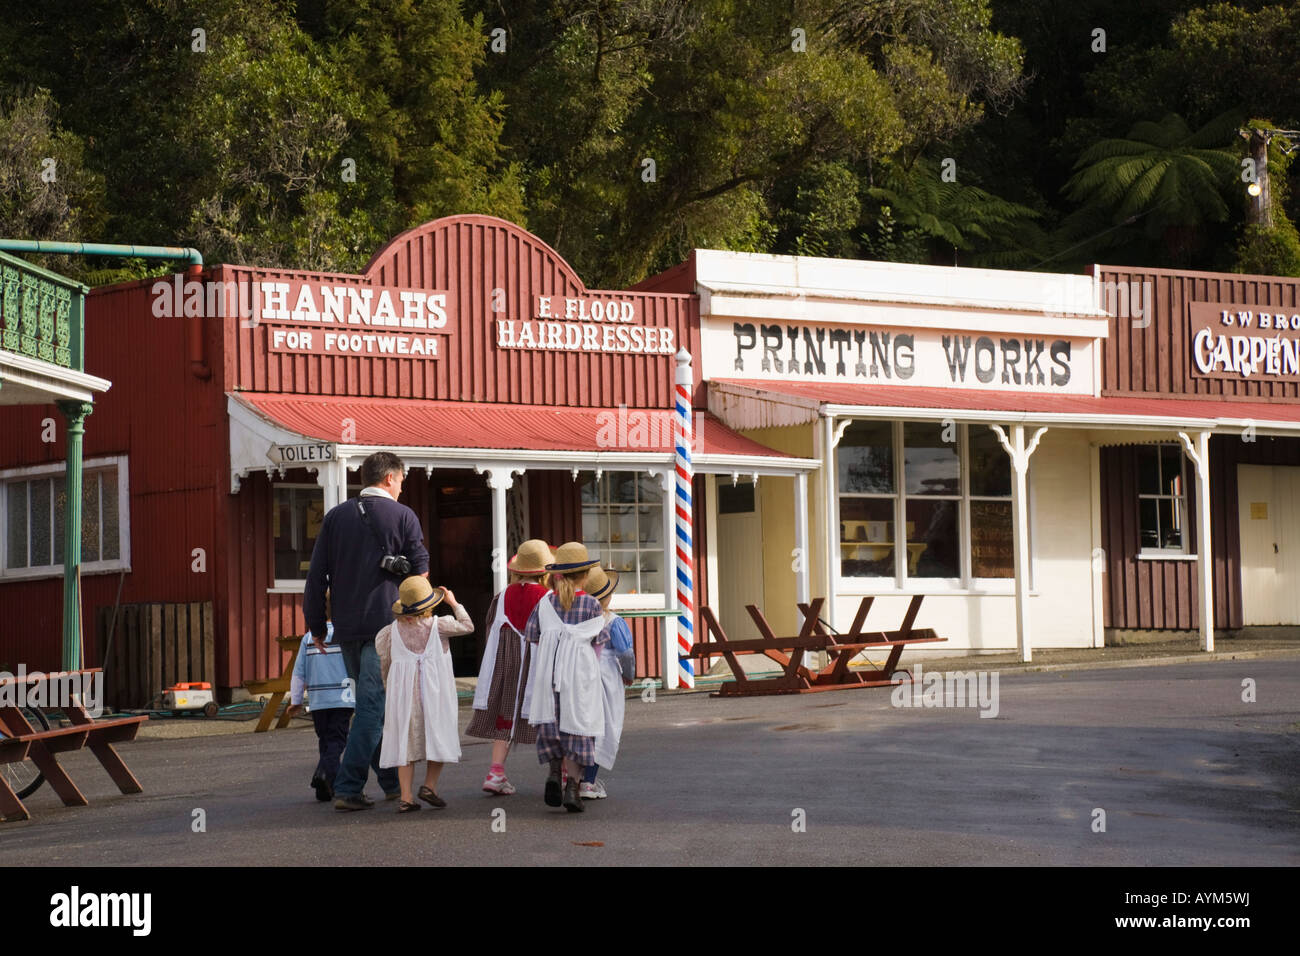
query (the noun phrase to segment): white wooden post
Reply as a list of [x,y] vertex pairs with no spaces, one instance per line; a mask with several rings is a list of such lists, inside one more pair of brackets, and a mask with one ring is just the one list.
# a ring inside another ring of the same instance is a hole
[[1032,651],[1028,617],[1029,561],[1027,491],[1027,472],[1030,459],[1047,427],[1039,427],[1026,446],[1023,424],[1014,424],[1010,441],[1003,429],[997,425],[989,425],[1010,457],[1013,472],[1012,499],[1014,548],[1015,608],[1017,642],[1022,661],[1031,662]]
[[795,546],[797,550],[796,591],[797,601],[803,603],[810,602],[808,519],[807,515],[808,503],[808,477],[806,473],[801,473],[795,476],[794,515]]
[[513,476],[518,470],[505,467],[485,469],[488,485],[492,492],[492,534],[493,540],[492,567],[495,593],[499,593],[507,586],[508,580],[507,564],[510,557],[508,546],[508,529],[506,515],[506,493],[513,482]]
[[1195,443],[1186,432],[1179,432],[1178,436],[1195,468],[1197,478],[1196,491],[1198,510],[1197,535],[1198,606],[1200,621],[1201,649],[1208,652],[1214,650],[1213,564],[1211,551],[1209,457],[1209,431],[1196,432]]

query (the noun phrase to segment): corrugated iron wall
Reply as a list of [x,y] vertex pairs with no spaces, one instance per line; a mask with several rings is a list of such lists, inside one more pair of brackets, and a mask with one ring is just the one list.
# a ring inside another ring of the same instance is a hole
[[[226,320],[233,347],[227,365],[232,389],[307,394],[365,396],[596,407],[672,407],[672,357],[495,348],[496,319],[531,319],[537,295],[575,296],[600,292],[602,297],[638,303],[642,325],[673,328],[675,342],[698,355],[698,300],[691,295],[589,290],[556,252],[521,228],[489,216],[465,216],[428,223],[396,238],[372,260],[365,277],[352,277],[222,266],[218,279],[250,281],[312,277],[340,284],[393,286],[448,291],[446,354],[432,361],[371,357],[344,357],[267,353],[266,327]],[[493,293],[504,290],[504,311],[493,312]]]
[[1101,305],[1112,313],[1110,336],[1103,343],[1103,394],[1158,393],[1234,399],[1293,401],[1300,397],[1300,382],[1232,381],[1192,377],[1188,304],[1193,302],[1230,303],[1243,308],[1300,310],[1300,279],[1246,276],[1151,269],[1118,269],[1106,266],[1095,267],[1101,283]]
[[[86,371],[114,382],[87,419],[83,450],[85,460],[129,453],[131,569],[123,581],[122,602],[219,602],[222,552],[216,531],[219,521],[216,498],[223,484],[228,439],[219,373],[204,382],[192,375],[187,355],[186,320],[153,316],[150,280],[89,294],[86,326]],[[60,665],[62,579],[0,582],[0,661],[50,669]],[[52,406],[0,408],[5,467],[63,462],[66,456],[64,417]],[[118,572],[82,576],[85,659],[89,667],[100,664],[94,624],[99,608],[112,606],[118,592]],[[222,331],[219,323],[206,323],[202,328],[209,361],[218,357]],[[43,442],[43,419],[55,421],[56,442]]]

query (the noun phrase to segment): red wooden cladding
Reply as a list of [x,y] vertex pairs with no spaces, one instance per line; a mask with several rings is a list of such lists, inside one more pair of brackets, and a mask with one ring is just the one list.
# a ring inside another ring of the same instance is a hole
[[[223,550],[215,534],[224,517],[219,501],[227,489],[225,398],[217,374],[205,382],[193,376],[187,354],[187,329],[184,319],[154,317],[151,307],[151,280],[92,292],[88,299],[86,329],[86,371],[114,382],[87,419],[82,452],[86,460],[126,454],[130,500],[131,570],[122,582],[123,603],[186,603],[212,600]],[[49,669],[59,666],[61,653],[62,577],[33,581],[0,581],[0,661]],[[63,462],[66,455],[64,417],[52,406],[0,409],[0,432],[3,436],[4,467]],[[119,572],[82,575],[84,652],[87,666],[100,664],[94,624],[99,608],[112,606],[118,594]],[[201,325],[208,357],[219,355],[221,329],[218,323]],[[44,419],[54,421],[56,441],[46,444]]]
[[1190,302],[1220,303],[1254,311],[1276,309],[1300,313],[1300,279],[1096,266],[1101,286],[1101,305],[1112,314],[1109,337],[1103,341],[1103,394],[1156,393],[1171,396],[1185,395],[1232,400],[1294,401],[1300,397],[1300,383],[1272,381],[1263,378],[1235,381],[1192,377],[1188,306]]
[[[1101,449],[1102,543],[1107,563],[1103,597],[1105,627],[1128,629],[1198,629],[1195,561],[1140,560],[1136,447],[1126,446]],[[1216,629],[1242,628],[1241,582],[1237,472],[1237,464],[1255,464],[1300,466],[1300,440],[1262,437],[1251,443],[1234,436],[1217,436],[1211,439],[1211,544],[1213,555],[1213,594]],[[1189,489],[1189,541],[1194,551],[1197,509],[1194,486]]]
[[[513,224],[487,216],[461,216],[436,221],[401,234],[378,253],[362,276],[338,276],[221,266],[213,275],[219,281],[247,282],[308,277],[337,284],[447,290],[448,324],[440,340],[444,353],[436,360],[286,354],[266,351],[267,326],[225,319],[231,354],[226,366],[230,389],[305,394],[364,396],[593,407],[672,407],[673,357],[496,348],[496,319],[532,319],[537,295],[594,296],[636,304],[639,316],[635,324],[672,329],[676,344],[698,355],[698,301],[693,295],[588,291],[573,270],[545,243]],[[504,293],[494,301],[494,289]]]

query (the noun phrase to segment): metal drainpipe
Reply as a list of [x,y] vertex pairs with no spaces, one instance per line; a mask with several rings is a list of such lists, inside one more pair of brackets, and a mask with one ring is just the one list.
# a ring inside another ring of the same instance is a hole
[[[144,245],[67,242],[34,240],[0,239],[0,251],[76,255],[114,256],[153,259],[181,260],[187,263],[186,275],[195,277],[202,272],[204,264],[202,254],[194,248]],[[206,361],[203,339],[202,316],[193,316],[188,327],[190,371],[199,379],[206,380],[211,377],[211,370]]]

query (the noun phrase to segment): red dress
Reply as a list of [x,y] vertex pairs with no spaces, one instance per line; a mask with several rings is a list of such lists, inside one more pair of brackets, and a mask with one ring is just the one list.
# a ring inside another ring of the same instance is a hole
[[537,583],[525,581],[512,584],[494,598],[487,612],[485,626],[490,628],[497,615],[497,603],[504,595],[506,623],[499,637],[486,710],[475,710],[466,731],[466,735],[495,740],[513,740],[517,743],[535,743],[536,731],[521,714],[523,688],[527,685],[530,654],[527,650],[521,651],[521,635],[535,606],[550,591]]

